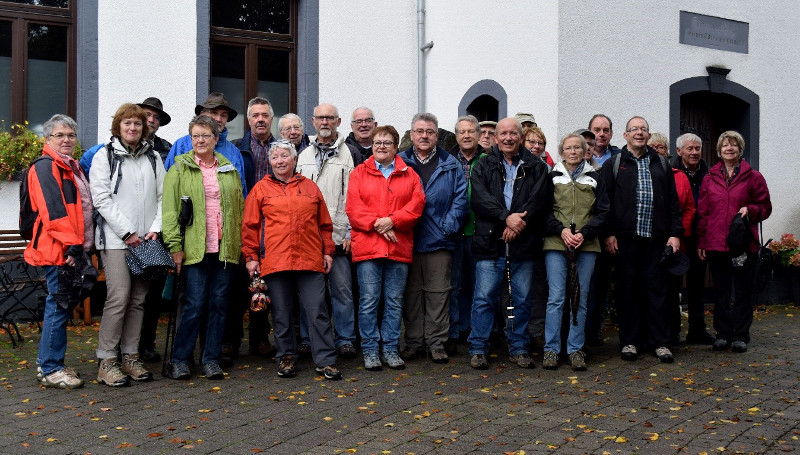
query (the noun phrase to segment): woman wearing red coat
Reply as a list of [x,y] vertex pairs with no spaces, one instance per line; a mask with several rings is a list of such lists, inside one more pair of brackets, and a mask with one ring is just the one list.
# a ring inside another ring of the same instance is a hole
[[[358,313],[358,323],[366,370],[382,370],[382,361],[395,370],[404,368],[404,363],[398,353],[403,297],[408,271],[408,265],[412,259],[414,227],[423,213],[425,198],[420,178],[397,154],[399,143],[399,136],[394,126],[378,126],[373,131],[373,156],[352,171],[348,187],[346,210],[351,226],[353,262],[357,262],[357,271],[360,294]],[[381,294],[385,296],[383,319],[379,330],[378,307]],[[378,357],[379,341],[383,340],[383,358]]]
[[[762,174],[752,168],[742,157],[745,146],[743,137],[736,131],[726,131],[718,138],[717,151],[722,161],[711,168],[703,181],[698,202],[698,253],[701,259],[708,261],[714,284],[715,303],[714,318],[714,327],[717,332],[713,350],[724,351],[730,347],[734,352],[745,352],[750,339],[749,330],[753,320],[751,295],[752,287],[752,269],[759,244],[757,224],[770,216],[772,208],[768,187]],[[744,253],[732,253],[727,241],[730,226],[734,216],[740,216],[749,221],[751,237]]]
[[242,226],[242,251],[249,274],[262,276],[271,292],[274,333],[279,361],[278,377],[288,378],[296,375],[297,348],[294,333],[293,309],[294,295],[299,294],[301,304],[308,318],[312,356],[317,373],[331,380],[340,380],[342,376],[336,365],[337,355],[325,299],[325,275],[330,270],[334,245],[332,238],[333,224],[322,195],[316,184],[295,171],[297,153],[292,143],[287,140],[279,140],[270,145],[269,160],[274,175],[268,174],[255,185],[246,198]]

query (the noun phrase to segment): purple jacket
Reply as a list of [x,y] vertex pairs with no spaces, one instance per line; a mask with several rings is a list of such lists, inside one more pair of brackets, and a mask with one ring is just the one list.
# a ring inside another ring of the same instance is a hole
[[731,221],[736,213],[743,207],[747,207],[752,237],[748,251],[756,252],[759,246],[758,235],[758,223],[770,217],[772,207],[769,191],[763,175],[750,167],[749,163],[741,159],[739,172],[728,187],[726,183],[724,166],[722,162],[713,166],[703,180],[698,203],[698,221],[697,232],[699,249],[722,252],[729,251],[727,237]]

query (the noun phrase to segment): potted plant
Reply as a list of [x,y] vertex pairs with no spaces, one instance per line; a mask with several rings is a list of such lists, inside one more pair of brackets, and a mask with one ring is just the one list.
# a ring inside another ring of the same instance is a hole
[[776,262],[785,268],[787,278],[789,282],[788,286],[791,291],[792,302],[795,306],[800,305],[800,242],[790,233],[784,233],[779,240],[771,241],[767,246],[772,252]]
[[[46,140],[42,137],[38,136],[35,132],[28,128],[29,122],[13,124],[7,131],[3,120],[0,129],[0,180],[6,180],[21,179],[22,172],[41,154]],[[82,154],[79,142],[73,155],[77,160]]]

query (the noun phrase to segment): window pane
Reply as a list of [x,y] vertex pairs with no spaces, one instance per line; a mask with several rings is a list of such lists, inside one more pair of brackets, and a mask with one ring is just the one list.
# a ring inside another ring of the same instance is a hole
[[212,26],[216,26],[237,29],[283,34],[290,34],[290,0],[211,0],[211,16]]
[[30,24],[28,30],[27,112],[27,119],[30,123],[30,128],[41,135],[43,123],[55,113],[66,113],[67,71],[67,27],[37,24]]
[[3,0],[8,1],[13,3],[24,4],[39,6],[45,6],[63,8],[69,8],[69,0]]
[[5,121],[4,125],[0,124],[0,131],[4,127],[7,131],[10,127],[11,117],[11,50],[12,46],[11,39],[12,23],[8,21],[0,21],[0,120]]
[[238,115],[235,119],[227,124],[228,132],[228,140],[242,137],[245,129],[246,113],[244,76],[245,68],[245,47],[239,46],[213,44],[211,51],[211,91],[223,93],[233,109],[237,111]]
[[[258,54],[258,96],[268,99],[272,105],[276,119],[289,112],[289,75],[290,69],[289,52],[276,50],[264,49],[259,49]],[[272,132],[275,137],[279,136],[278,124],[277,120],[272,122]]]

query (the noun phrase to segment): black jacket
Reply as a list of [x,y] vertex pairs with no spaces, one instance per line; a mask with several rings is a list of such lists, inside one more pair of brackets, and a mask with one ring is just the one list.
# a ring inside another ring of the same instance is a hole
[[158,152],[162,160],[162,163],[166,161],[167,156],[172,146],[172,144],[164,139],[154,135],[152,142],[153,144],[153,149]]
[[692,175],[689,174],[680,156],[674,156],[670,165],[674,168],[683,171],[689,181],[691,186],[695,204],[697,206],[699,194],[702,182],[709,169],[707,163],[701,159],[698,165],[696,172]]
[[479,159],[472,169],[470,181],[471,189],[471,207],[476,216],[472,250],[475,259],[495,259],[505,255],[505,245],[502,239],[502,234],[505,228],[505,220],[510,213],[528,212],[523,219],[527,224],[522,233],[510,243],[509,259],[530,259],[542,248],[547,209],[552,206],[552,180],[548,178],[548,166],[528,150],[521,146],[518,155],[521,163],[516,175],[525,177],[515,180],[510,210],[506,209],[503,192],[505,176],[504,157],[495,145],[486,155]]
[[354,136],[353,131],[346,137],[345,142],[349,145],[355,147],[360,154],[362,158],[361,162],[366,161],[373,153],[371,148],[366,148],[360,145]]
[[[616,179],[614,173],[614,157],[610,158],[602,165],[601,176],[608,195],[611,209],[606,226],[605,236],[635,235],[637,218],[636,211],[636,187],[638,179],[638,162],[625,145],[621,151],[619,166]],[[655,150],[648,146],[647,151],[650,157],[650,171],[653,188],[653,216],[652,237],[661,240],[672,236],[679,237],[683,234],[680,211],[672,168],[668,165],[664,166]]]

